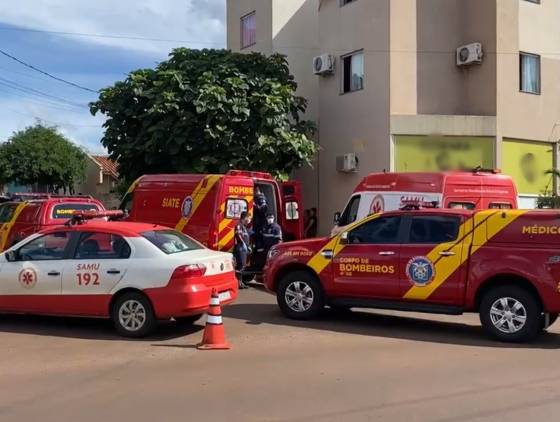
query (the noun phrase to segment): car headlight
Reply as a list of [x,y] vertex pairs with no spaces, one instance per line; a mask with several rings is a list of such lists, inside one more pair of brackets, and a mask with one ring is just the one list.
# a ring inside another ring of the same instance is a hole
[[280,254],[278,253],[280,253],[278,249],[273,247],[273,248],[270,249],[267,255],[267,260],[270,260],[274,258]]

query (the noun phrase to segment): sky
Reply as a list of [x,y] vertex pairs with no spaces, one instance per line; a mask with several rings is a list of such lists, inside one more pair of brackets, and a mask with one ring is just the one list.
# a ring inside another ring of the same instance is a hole
[[[140,68],[152,67],[166,58],[173,48],[182,46],[192,48],[225,48],[225,0],[18,0],[0,2],[0,50],[54,76],[96,91],[125,78],[128,72]],[[55,125],[66,136],[92,153],[105,153],[100,141],[103,135],[103,115],[91,116],[87,104],[97,98],[97,94],[56,81],[0,54],[0,142],[4,142],[15,132],[35,123],[38,119],[49,125]]]

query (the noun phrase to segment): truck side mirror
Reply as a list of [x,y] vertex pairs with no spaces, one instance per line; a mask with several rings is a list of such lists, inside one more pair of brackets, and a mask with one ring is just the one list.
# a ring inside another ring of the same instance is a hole
[[347,245],[349,242],[349,233],[347,232],[343,232],[340,236],[340,244]]
[[337,224],[339,223],[341,217],[341,213],[340,212],[336,212],[334,215],[334,223]]

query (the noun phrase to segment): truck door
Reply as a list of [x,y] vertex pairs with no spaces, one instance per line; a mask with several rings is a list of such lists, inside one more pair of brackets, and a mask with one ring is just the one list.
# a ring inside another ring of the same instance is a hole
[[352,297],[393,299],[398,297],[399,291],[399,281],[398,274],[402,216],[385,216],[367,221],[342,236],[346,236],[346,244],[339,254],[333,259],[333,270],[334,288],[338,296]]
[[284,241],[289,241],[302,239],[304,236],[304,225],[302,212],[303,210],[302,194],[301,189],[301,183],[297,181],[288,181],[280,183],[280,187],[282,192],[282,197],[283,203],[282,208],[281,217],[278,219],[283,230],[283,235]]
[[216,223],[217,244],[215,246],[209,245],[211,248],[223,251],[232,251],[234,244],[234,237],[235,227],[239,220],[241,213],[247,211],[251,216],[253,211],[254,184],[252,178],[242,177],[226,177],[223,185],[223,189],[219,197],[218,217]]
[[460,224],[462,217],[457,215],[414,215],[407,218],[405,240],[400,249],[400,296],[407,300],[415,300],[443,304],[458,304],[462,303],[464,281],[466,276],[465,266],[461,264],[463,252],[468,254],[468,250],[463,250],[466,227]]

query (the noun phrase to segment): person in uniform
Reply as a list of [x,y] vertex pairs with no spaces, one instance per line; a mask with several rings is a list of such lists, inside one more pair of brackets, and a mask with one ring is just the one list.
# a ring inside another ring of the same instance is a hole
[[283,241],[282,234],[282,230],[280,226],[275,222],[275,218],[273,214],[268,214],[266,218],[266,225],[262,231],[263,241],[263,245],[265,256],[271,248],[275,245]]
[[255,190],[254,203],[254,217],[253,228],[254,232],[255,248],[257,251],[261,251],[263,247],[263,240],[262,231],[266,223],[266,216],[268,212],[268,206],[266,198],[258,186]]
[[245,211],[241,213],[239,222],[235,227],[235,240],[233,253],[235,260],[235,267],[240,289],[245,289],[249,287],[243,282],[243,272],[247,264],[247,259],[248,255],[251,251],[250,244],[249,225],[251,221],[250,215]]

